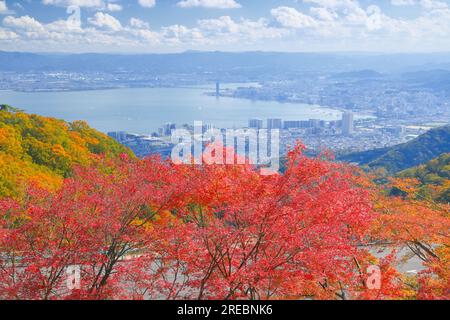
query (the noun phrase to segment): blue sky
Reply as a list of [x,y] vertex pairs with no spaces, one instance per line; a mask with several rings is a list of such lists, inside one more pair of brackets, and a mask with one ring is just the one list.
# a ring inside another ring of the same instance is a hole
[[187,50],[217,50],[232,51],[255,50],[278,51],[346,51],[417,52],[450,51],[450,4],[447,0],[228,0],[7,0],[0,0],[0,50],[43,52],[127,52],[131,53],[158,52],[177,52]]

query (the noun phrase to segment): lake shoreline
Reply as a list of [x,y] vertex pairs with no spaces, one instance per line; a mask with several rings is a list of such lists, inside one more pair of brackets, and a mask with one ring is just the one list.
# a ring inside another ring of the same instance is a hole
[[[150,134],[166,123],[183,124],[193,124],[196,120],[222,128],[247,127],[249,119],[256,118],[265,120],[271,118],[280,118],[284,120],[301,120],[318,119],[328,121],[341,119],[342,111],[335,108],[299,103],[268,101],[253,101],[245,99],[226,97],[217,97],[207,94],[215,88],[202,85],[198,86],[181,87],[109,89],[82,91],[34,92],[0,91],[0,102],[8,104],[32,113],[56,118],[71,122],[78,120],[86,121],[101,132],[121,131],[132,132],[140,134]],[[234,84],[223,84],[224,89]],[[239,83],[234,86],[243,85]]]

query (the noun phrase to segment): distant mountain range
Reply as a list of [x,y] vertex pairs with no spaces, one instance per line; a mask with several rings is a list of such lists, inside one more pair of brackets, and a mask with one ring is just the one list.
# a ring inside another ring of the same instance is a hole
[[131,55],[109,54],[42,54],[0,51],[0,71],[26,72],[31,71],[77,71],[116,72],[125,71],[165,73],[202,72],[230,72],[237,70],[251,72],[269,72],[324,71],[334,73],[371,69],[377,72],[401,72],[437,69],[445,69],[450,70],[450,53],[410,54],[342,53],[291,53],[269,52],[242,52],[238,53],[224,52],[201,52],[191,51],[174,54],[149,54]]
[[340,156],[338,160],[347,162],[356,163],[361,166],[366,166],[370,168],[385,168],[388,172],[393,173],[401,171],[427,162],[440,156],[441,154],[450,152],[450,125],[446,125],[429,131],[413,140],[406,143],[391,147],[361,152]]
[[422,71],[412,72],[402,74],[402,79],[414,86],[431,89],[437,91],[444,91],[450,94],[450,70],[437,69],[435,70]]

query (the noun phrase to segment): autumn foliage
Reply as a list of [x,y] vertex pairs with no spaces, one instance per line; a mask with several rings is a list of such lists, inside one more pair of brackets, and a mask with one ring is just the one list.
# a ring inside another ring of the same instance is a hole
[[127,149],[105,135],[94,130],[85,123],[81,121],[69,123],[56,119],[27,114],[10,108],[0,108],[0,197],[19,197],[24,195],[25,191],[23,187],[30,183],[34,183],[48,190],[55,190],[61,186],[63,178],[70,176],[74,165],[90,165],[99,155],[112,156],[117,156],[122,153],[132,154]]
[[448,204],[435,202],[432,198],[423,197],[422,188],[418,180],[410,179],[392,179],[391,187],[402,192],[402,196],[395,197],[391,196],[387,197],[380,193],[376,195],[377,210],[381,213],[373,225],[373,237],[387,241],[388,245],[407,249],[408,255],[417,257],[423,264],[425,269],[418,273],[416,279],[404,279],[406,287],[409,291],[409,297],[417,299],[450,299],[450,239],[449,235],[450,227],[450,208]]
[[[303,155],[303,147],[299,145],[288,153],[285,173],[264,177],[251,165],[177,165],[157,157],[140,160],[125,154],[116,157],[110,155],[73,158],[67,171],[48,158],[45,166],[57,172],[61,182],[52,189],[30,178],[21,196],[0,199],[0,299],[446,299],[450,298],[449,273],[449,206],[422,198],[415,180],[392,180],[390,185],[380,186],[373,183],[371,178],[356,168],[332,162],[327,157],[309,158]],[[24,133],[19,134],[15,126],[3,124],[0,128],[0,145],[5,155],[17,154],[16,159],[26,159],[24,152]],[[88,141],[83,124],[74,124],[66,133],[73,139],[85,139],[78,154],[67,141],[59,150],[80,155],[91,148],[100,148],[107,141]],[[413,256],[421,259],[425,268],[414,276],[403,274],[397,267],[402,259]],[[80,272],[80,283],[75,288],[69,285],[67,272],[74,268]],[[19,115],[20,127],[27,127],[27,121],[35,121]],[[379,270],[379,277],[375,277],[371,270]],[[2,172],[15,169],[8,165]],[[401,254],[406,248],[408,257]]]
[[[359,178],[348,168],[326,161],[305,158],[299,147],[290,153],[287,172],[283,175],[261,176],[250,166],[177,166],[153,157],[143,161],[127,158],[105,161],[104,166],[78,167],[73,178],[66,179],[61,189],[54,193],[32,189],[22,201],[4,200],[0,206],[2,212],[0,294],[2,298],[19,299],[103,298],[226,299],[312,299],[357,298],[365,293],[365,267],[368,252],[359,248],[376,216],[370,202],[370,195],[360,185]],[[81,289],[67,293],[64,287],[66,277],[65,268],[70,265],[81,265]],[[395,285],[387,278],[383,286],[392,289],[383,293],[384,297],[396,296]]]

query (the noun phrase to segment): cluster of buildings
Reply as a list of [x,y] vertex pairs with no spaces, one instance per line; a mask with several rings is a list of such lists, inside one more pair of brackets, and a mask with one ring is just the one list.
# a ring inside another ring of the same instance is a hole
[[[311,153],[315,153],[326,149],[331,150],[337,154],[344,153],[362,151],[391,146],[402,143],[414,138],[430,129],[432,127],[414,126],[386,126],[378,125],[376,120],[360,120],[354,121],[352,113],[345,113],[342,120],[336,121],[324,121],[315,119],[294,121],[284,121],[280,119],[269,119],[265,122],[260,119],[249,119],[248,128],[257,129],[280,129],[280,153],[282,157],[288,148],[295,145],[297,141],[301,141]],[[176,128],[181,128],[193,133],[195,126],[186,124],[179,126],[167,123],[155,133],[148,135],[142,135],[123,132],[111,132],[107,134],[129,148],[139,157],[158,154],[165,158],[169,157],[174,146],[171,140],[172,131]],[[202,132],[206,132],[214,126],[211,125],[203,125]],[[226,134],[226,129],[220,129],[221,133]],[[245,135],[245,129],[241,133]]]
[[[327,129],[332,129],[335,135],[339,130],[342,135],[351,135],[355,133],[354,114],[348,111],[343,113],[342,120],[332,121],[327,121],[318,119],[302,120],[288,120],[284,121],[279,118],[275,118],[267,119],[266,126],[267,130],[275,129],[284,130],[299,129],[303,129],[312,134],[318,134],[322,133]],[[260,119],[250,119],[248,123],[248,127],[254,129],[264,129],[264,121]]]
[[[247,129],[257,129],[280,130],[280,148],[282,155],[287,149],[288,145],[292,145],[292,141],[296,139],[306,140],[308,136],[323,136],[336,135],[349,137],[354,134],[354,117],[352,112],[347,112],[343,114],[342,120],[334,121],[326,121],[318,119],[302,120],[288,120],[284,121],[279,118],[275,118],[267,119],[265,125],[263,120],[259,119],[249,119]],[[194,126],[186,124],[179,126],[173,123],[166,123],[155,132],[150,135],[141,135],[124,132],[112,132],[108,133],[109,136],[133,150],[136,155],[142,157],[155,154],[159,154],[165,158],[169,156],[174,145],[171,141],[172,132],[176,129],[184,129],[192,133],[194,132]],[[202,124],[202,133],[206,132],[215,127],[211,124]],[[226,129],[219,129],[225,134]]]
[[166,73],[167,74],[154,74],[150,72],[140,71],[129,71],[119,70],[114,72],[92,71],[70,71],[62,70],[60,71],[30,71],[24,72],[10,71],[0,71],[0,90],[13,90],[23,92],[57,92],[72,91],[95,90],[112,89],[135,88],[143,88],[189,86],[197,85],[200,79],[194,75]]
[[160,155],[164,158],[170,156],[173,146],[170,140],[161,139],[152,135],[144,135],[134,134],[121,131],[117,132],[109,132],[108,135],[113,138],[120,143],[131,149],[138,157],[143,157],[156,154]]
[[255,100],[261,100],[302,103],[326,106],[366,113],[370,111],[380,118],[388,119],[406,119],[419,122],[424,117],[436,120],[450,115],[450,97],[445,82],[427,83],[428,78],[406,79],[399,75],[384,75],[378,78],[362,78],[357,76],[351,77],[337,77],[331,74],[325,75],[319,74],[303,76],[300,75],[293,81],[267,81],[258,87],[241,87],[222,93],[224,95]]

